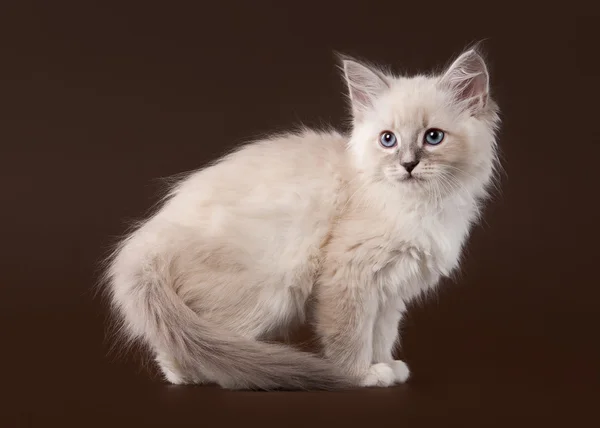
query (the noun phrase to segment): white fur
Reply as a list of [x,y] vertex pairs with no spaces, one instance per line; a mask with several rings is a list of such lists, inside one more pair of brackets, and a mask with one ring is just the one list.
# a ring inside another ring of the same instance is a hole
[[[475,88],[479,110],[468,110],[451,85],[439,77],[398,78],[373,71],[355,62],[346,62],[346,69],[352,69],[350,88],[355,117],[354,129],[350,137],[333,132],[304,131],[250,144],[179,183],[160,210],[124,241],[112,263],[110,274],[113,299],[132,335],[143,338],[152,348],[167,379],[173,383],[214,381],[226,386],[236,385],[222,369],[199,358],[197,371],[183,365],[188,356],[170,349],[173,342],[163,339],[148,311],[159,317],[169,312],[150,299],[142,309],[137,294],[141,283],[158,284],[175,292],[165,299],[180,298],[191,311],[186,317],[197,317],[227,335],[256,341],[281,335],[292,325],[306,320],[306,301],[312,295],[315,299],[315,325],[324,347],[324,357],[359,386],[388,386],[408,379],[408,366],[392,357],[398,337],[398,323],[408,301],[457,268],[462,249],[491,179],[496,158],[494,133],[497,122],[496,110],[485,89]],[[437,147],[419,147],[425,129],[433,127],[447,131],[446,141]],[[399,163],[421,153],[424,159],[413,172],[421,181],[405,181],[407,174]],[[388,150],[377,143],[382,130],[394,131],[400,145]],[[181,319],[175,315],[168,332],[176,334]]]

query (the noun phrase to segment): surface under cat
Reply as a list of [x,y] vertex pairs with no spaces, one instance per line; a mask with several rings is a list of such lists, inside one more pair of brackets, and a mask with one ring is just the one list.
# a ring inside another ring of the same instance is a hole
[[[488,69],[476,48],[463,52],[444,73],[433,75],[395,76],[347,57],[342,62],[354,122],[350,134],[306,129],[253,142],[180,180],[172,189],[158,210],[124,238],[110,259],[106,284],[122,330],[130,339],[142,341],[151,350],[167,381],[175,384],[214,383],[233,389],[332,389],[352,387],[390,386],[407,380],[410,371],[405,363],[393,357],[398,340],[398,325],[407,302],[457,268],[462,249],[492,185],[497,162],[496,131],[499,125],[498,108],[490,95]],[[296,323],[305,321],[308,297],[313,304],[315,328],[323,349],[319,356],[268,340]]]

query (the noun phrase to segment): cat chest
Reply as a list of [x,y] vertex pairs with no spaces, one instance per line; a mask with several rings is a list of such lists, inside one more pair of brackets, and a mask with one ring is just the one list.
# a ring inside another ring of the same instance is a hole
[[380,247],[388,249],[384,253],[379,255],[379,261],[374,264],[373,271],[380,286],[390,292],[397,290],[410,294],[418,293],[423,289],[435,285],[441,277],[449,275],[458,265],[461,251],[466,234],[460,230],[445,228],[437,225],[424,230],[412,229],[411,233],[397,234],[395,238]]

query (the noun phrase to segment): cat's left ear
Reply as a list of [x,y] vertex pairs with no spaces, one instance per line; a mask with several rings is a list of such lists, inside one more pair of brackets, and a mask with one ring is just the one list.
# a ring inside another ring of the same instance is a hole
[[461,54],[448,69],[440,79],[439,84],[452,92],[454,99],[460,107],[466,109],[474,116],[478,115],[487,105],[489,94],[489,74],[485,62],[479,53],[476,50],[472,49]]
[[345,78],[347,83],[354,117],[358,119],[369,109],[372,107],[375,101],[385,90],[389,88],[389,83],[384,75],[378,71],[351,59],[347,58],[342,58],[343,69]]

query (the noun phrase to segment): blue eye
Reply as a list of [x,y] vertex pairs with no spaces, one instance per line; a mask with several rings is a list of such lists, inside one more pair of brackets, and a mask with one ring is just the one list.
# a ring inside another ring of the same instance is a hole
[[383,147],[387,148],[391,148],[394,147],[397,143],[397,139],[395,135],[391,132],[388,131],[384,131],[380,136],[380,143]]
[[432,145],[436,145],[440,144],[443,140],[445,136],[444,132],[438,129],[430,129],[425,132],[425,134],[424,139],[426,143]]

